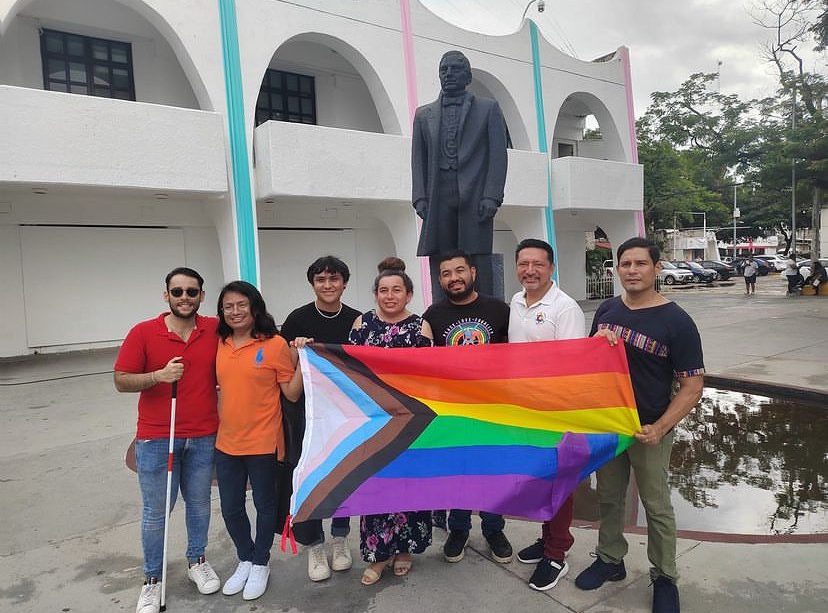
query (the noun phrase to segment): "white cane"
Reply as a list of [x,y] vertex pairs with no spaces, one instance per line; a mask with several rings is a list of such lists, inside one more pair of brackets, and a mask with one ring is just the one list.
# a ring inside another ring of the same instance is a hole
[[174,449],[175,423],[176,410],[177,380],[171,384],[171,400],[170,429],[167,466],[167,476],[164,531],[163,544],[162,575],[162,579],[160,611],[166,611],[166,591],[169,522],[173,465]]

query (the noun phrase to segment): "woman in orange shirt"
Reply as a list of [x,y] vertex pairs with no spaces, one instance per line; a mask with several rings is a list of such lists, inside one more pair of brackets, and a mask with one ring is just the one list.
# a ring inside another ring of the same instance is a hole
[[[216,442],[216,469],[223,519],[236,548],[239,561],[236,571],[223,585],[223,594],[232,595],[242,591],[244,600],[252,600],[262,595],[268,586],[270,549],[275,535],[277,510],[276,481],[277,459],[284,451],[280,394],[295,402],[302,391],[301,369],[295,368],[296,360],[286,342],[278,334],[273,317],[268,313],[262,296],[254,286],[244,281],[234,281],[223,287],[218,300],[219,332],[220,338],[216,361],[216,372],[220,391],[218,432]],[[251,528],[246,509],[246,487],[249,480],[257,516],[255,541],[251,536]]]

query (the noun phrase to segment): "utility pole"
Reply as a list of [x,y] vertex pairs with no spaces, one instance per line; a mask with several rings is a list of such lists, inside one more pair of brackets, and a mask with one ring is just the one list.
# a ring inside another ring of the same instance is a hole
[[[796,156],[795,151],[792,151],[791,208],[791,219],[792,223],[791,232],[792,247],[790,251],[791,257],[796,261]],[[794,134],[796,127],[796,88],[794,85],[793,92],[792,119],[792,139],[795,137]]]
[[737,185],[734,181],[733,202],[733,259],[736,260],[736,233],[737,219],[740,215],[740,211],[737,207]]

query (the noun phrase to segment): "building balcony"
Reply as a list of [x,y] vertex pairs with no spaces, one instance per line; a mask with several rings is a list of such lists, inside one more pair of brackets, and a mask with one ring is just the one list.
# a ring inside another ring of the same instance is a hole
[[[388,202],[411,203],[411,174],[410,167],[411,139],[402,136],[269,120],[256,128],[254,138],[256,166],[257,196],[260,200],[333,199],[354,202]],[[546,181],[536,179],[546,174],[545,158],[542,154],[523,151],[510,151],[508,175],[503,205],[544,207],[546,202]]]
[[3,136],[3,145],[0,149],[0,185],[32,185],[132,189],[179,193],[214,195],[226,192],[228,187],[222,119],[217,113],[150,104],[0,85],[0,132]]
[[635,164],[580,157],[564,157],[551,160],[552,201],[554,210],[595,210],[628,211],[641,210],[643,197],[643,166]]

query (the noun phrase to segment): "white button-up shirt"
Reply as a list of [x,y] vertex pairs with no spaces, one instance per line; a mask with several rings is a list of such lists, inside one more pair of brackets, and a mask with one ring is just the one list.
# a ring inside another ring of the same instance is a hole
[[547,293],[537,302],[527,308],[525,290],[516,293],[512,298],[510,304],[510,315],[508,335],[509,342],[528,342],[585,338],[585,315],[575,300],[563,292],[554,283]]

